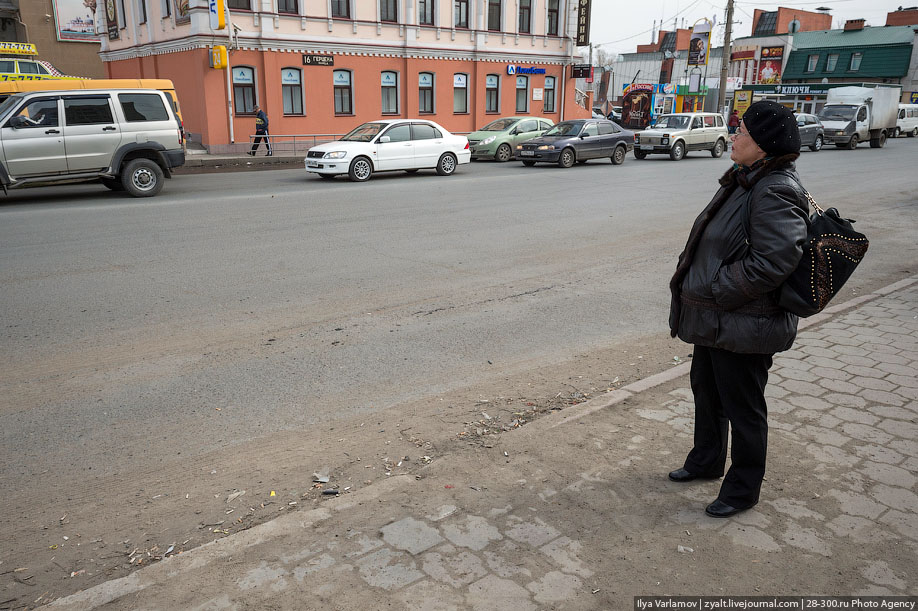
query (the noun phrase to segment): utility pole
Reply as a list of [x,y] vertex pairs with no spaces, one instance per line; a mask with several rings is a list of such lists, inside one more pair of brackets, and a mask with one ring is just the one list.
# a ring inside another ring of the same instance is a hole
[[720,73],[717,107],[715,112],[721,112],[725,103],[726,87],[731,51],[732,24],[733,14],[733,0],[727,0],[725,35],[722,57],[722,63]]

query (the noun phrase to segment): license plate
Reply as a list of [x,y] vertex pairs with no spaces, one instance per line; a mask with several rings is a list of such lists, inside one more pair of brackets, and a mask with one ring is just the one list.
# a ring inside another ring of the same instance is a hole
[[653,150],[653,145],[649,144],[644,144],[640,145],[640,150]]
[[522,156],[534,156],[534,151],[528,151],[524,150],[520,152],[521,157]]
[[306,167],[317,168],[319,167],[319,163],[317,162],[308,162]]

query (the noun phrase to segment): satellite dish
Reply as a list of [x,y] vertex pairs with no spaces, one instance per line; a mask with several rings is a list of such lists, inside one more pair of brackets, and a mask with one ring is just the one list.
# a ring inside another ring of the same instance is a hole
[[795,18],[788,25],[788,32],[792,34],[796,33],[800,31],[801,25],[800,21]]
[[671,59],[675,56],[674,55],[671,51],[666,50],[665,52],[664,50],[664,58],[667,59]]

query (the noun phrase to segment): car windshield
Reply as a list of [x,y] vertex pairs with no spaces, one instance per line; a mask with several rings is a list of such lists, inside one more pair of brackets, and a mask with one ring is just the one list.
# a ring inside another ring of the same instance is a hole
[[579,121],[575,121],[573,122],[562,122],[555,125],[543,134],[545,136],[576,136],[581,130],[583,122]]
[[344,141],[369,142],[385,128],[387,124],[383,123],[366,123],[359,126],[340,139]]
[[681,115],[663,115],[656,120],[656,121],[651,127],[665,129],[686,129],[689,124],[689,117]]
[[484,127],[479,131],[487,131],[500,132],[505,131],[519,121],[518,119],[510,118],[503,118],[493,121]]
[[821,120],[838,121],[849,121],[854,120],[858,107],[853,105],[832,105],[824,107],[819,113],[817,117]]
[[6,98],[0,105],[0,117],[4,116],[11,108],[19,103],[22,99],[22,95],[13,95]]

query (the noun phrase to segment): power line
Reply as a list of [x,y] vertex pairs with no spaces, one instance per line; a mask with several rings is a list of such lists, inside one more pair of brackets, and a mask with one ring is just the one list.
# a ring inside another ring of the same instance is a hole
[[[646,30],[625,38],[620,39],[618,40],[594,44],[594,46],[600,46],[613,44],[628,41],[654,31],[654,27],[649,30]],[[675,19],[692,8],[702,0],[696,0],[688,6],[671,17],[661,21],[661,24]]]

